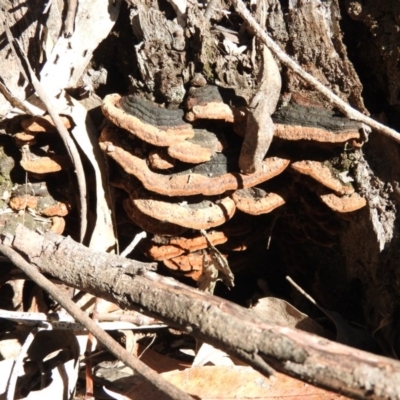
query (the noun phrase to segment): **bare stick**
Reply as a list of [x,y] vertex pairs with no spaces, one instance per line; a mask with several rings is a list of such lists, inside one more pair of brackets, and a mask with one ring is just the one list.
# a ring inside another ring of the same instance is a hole
[[349,118],[363,123],[369,126],[375,130],[393,139],[398,142],[400,142],[400,134],[396,131],[378,122],[356,110],[333,93],[315,78],[304,70],[282,50],[264,30],[260,26],[247,9],[242,1],[243,0],[229,0],[237,12],[249,25],[253,29],[255,33],[269,48],[279,60],[282,64],[290,68],[302,78],[306,82],[317,90],[322,94],[334,105],[338,108]]
[[125,257],[130,254],[141,240],[147,237],[147,233],[144,231],[141,232],[137,234],[136,234],[132,241],[120,255],[123,257]]
[[[16,39],[13,37],[9,27],[5,24],[4,26],[8,41],[15,57],[19,60],[20,56],[25,63],[27,71],[23,68],[22,63],[19,63],[23,73],[28,73],[30,79],[28,79],[32,84],[39,97],[44,104],[55,125],[66,148],[69,156],[75,168],[79,190],[80,210],[80,242],[82,242],[86,232],[87,226],[87,205],[86,200],[87,196],[87,192],[85,176],[83,165],[77,148],[68,131],[63,124],[56,109],[53,104],[54,100],[49,97],[46,91],[40,83],[31,67],[28,58]],[[18,48],[19,54],[16,50],[14,46]]]
[[320,308],[320,307],[317,303],[314,298],[311,297],[308,293],[304,291],[304,289],[299,286],[296,282],[294,282],[292,278],[288,276],[286,276],[286,280],[297,290],[304,296],[313,304],[317,307]]
[[64,307],[71,316],[80,323],[100,341],[105,345],[110,352],[144,378],[153,384],[159,390],[165,394],[168,398],[178,400],[193,400],[193,398],[160,377],[157,373],[131,354],[129,353],[110,336],[104,331],[71,300],[63,293],[50,281],[40,273],[20,255],[15,251],[4,245],[0,244],[0,252],[7,256],[13,263]]
[[95,252],[67,238],[50,233],[38,235],[19,224],[14,235],[5,233],[0,239],[6,245],[10,245],[24,256],[43,273],[62,280],[64,284],[83,289],[95,295],[116,303],[123,309],[134,309],[189,332],[199,340],[204,341],[242,360],[268,376],[271,368],[321,387],[328,388],[354,398],[395,399],[400,400],[400,362],[336,343],[306,332],[272,324],[265,318],[228,301],[184,285],[175,280],[158,275],[140,263],[111,254]]

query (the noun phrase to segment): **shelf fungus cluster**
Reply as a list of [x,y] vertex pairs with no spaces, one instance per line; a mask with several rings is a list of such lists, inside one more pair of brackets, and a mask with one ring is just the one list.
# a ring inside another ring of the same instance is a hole
[[[21,153],[20,165],[27,174],[30,183],[15,186],[10,194],[8,205],[14,211],[31,215],[34,220],[41,223],[40,229],[52,231],[59,234],[63,233],[66,224],[65,219],[70,209],[70,202],[56,200],[49,191],[45,180],[49,177],[70,166],[70,162],[61,143],[56,129],[49,115],[31,117],[21,120],[21,132],[14,133],[13,138]],[[67,129],[71,128],[70,119],[60,116],[61,120]]]
[[[23,131],[14,135],[15,142],[21,148],[22,158],[20,164],[24,170],[32,174],[42,176],[49,173],[58,172],[70,165],[68,156],[64,154],[63,150],[58,152],[55,149],[59,144],[57,131],[50,117],[47,115],[42,117],[38,116],[23,120],[21,124]],[[67,129],[72,128],[69,119],[65,117],[61,117],[61,119]]]
[[[99,141],[101,149],[119,165],[114,184],[128,192],[123,206],[130,219],[143,230],[154,235],[148,241],[144,250],[146,256],[199,281],[200,286],[210,287],[210,281],[221,279],[230,286],[234,285],[226,261],[231,251],[246,250],[256,230],[250,226],[260,215],[267,214],[287,203],[296,194],[290,182],[304,180],[318,197],[321,205],[339,213],[349,213],[364,206],[366,201],[325,162],[307,157],[307,143],[331,146],[350,144],[355,146],[362,142],[362,126],[330,113],[295,105],[282,108],[273,115],[275,127],[274,142],[261,164],[254,172],[244,174],[239,169],[239,159],[247,115],[252,111],[230,99],[224,98],[217,87],[190,88],[184,109],[170,110],[136,96],[122,97],[116,94],[105,96],[102,107],[103,114],[111,123],[102,129]],[[301,151],[293,151],[293,142]]]

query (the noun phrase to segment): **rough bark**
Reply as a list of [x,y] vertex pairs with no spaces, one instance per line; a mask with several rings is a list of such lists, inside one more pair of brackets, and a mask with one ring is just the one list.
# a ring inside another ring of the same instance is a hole
[[117,303],[122,307],[139,310],[146,314],[151,315],[189,332],[199,339],[210,343],[248,363],[263,373],[271,371],[267,364],[280,371],[322,387],[331,389],[356,398],[387,398],[400,399],[400,362],[350,348],[298,330],[272,325],[261,317],[237,305],[186,286],[170,278],[166,278],[149,271],[147,266],[117,256],[91,252],[83,246],[67,238],[52,234],[39,235],[19,226],[14,236],[10,234],[3,236],[3,243],[10,245],[41,271],[70,285]]

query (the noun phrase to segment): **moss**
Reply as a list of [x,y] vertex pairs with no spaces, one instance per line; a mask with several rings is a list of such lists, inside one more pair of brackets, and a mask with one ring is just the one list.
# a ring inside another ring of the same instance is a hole
[[10,174],[15,165],[15,161],[13,157],[7,155],[4,148],[6,144],[0,142],[0,183],[2,183],[7,180],[8,182],[10,179]]
[[47,219],[47,220],[43,218],[39,220],[27,212],[21,213],[12,213],[8,214],[3,220],[3,224],[0,229],[0,233],[4,235],[8,233],[14,235],[16,227],[20,224],[33,231],[39,230],[44,232],[49,230],[51,226],[51,219]]
[[347,172],[352,177],[352,172],[356,164],[360,158],[360,154],[358,150],[347,150],[345,147],[342,153],[339,155],[323,162],[323,165],[327,166],[330,170],[335,178],[339,179],[344,183],[341,178],[342,173]]
[[214,83],[215,79],[214,71],[215,63],[219,56],[219,51],[214,42],[214,38],[206,36],[203,40],[201,53],[200,60],[203,66],[202,68],[202,72],[208,82],[212,84]]
[[212,65],[209,63],[205,64],[204,63],[203,70],[203,74],[208,82],[212,83],[214,79],[213,70]]

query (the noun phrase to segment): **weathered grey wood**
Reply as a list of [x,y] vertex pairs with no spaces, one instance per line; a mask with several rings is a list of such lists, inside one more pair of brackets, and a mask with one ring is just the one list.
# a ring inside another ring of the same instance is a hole
[[3,244],[8,244],[18,251],[41,271],[70,285],[117,303],[123,308],[139,310],[145,314],[153,316],[193,334],[197,338],[207,342],[245,361],[261,372],[266,373],[271,369],[267,364],[280,371],[319,386],[331,389],[356,398],[385,398],[400,399],[400,362],[354,349],[299,330],[273,325],[251,311],[230,302],[199,291],[151,271],[151,265],[140,263],[113,255],[92,252],[88,249],[68,238],[52,234],[38,235],[19,225],[14,236],[3,236]]

